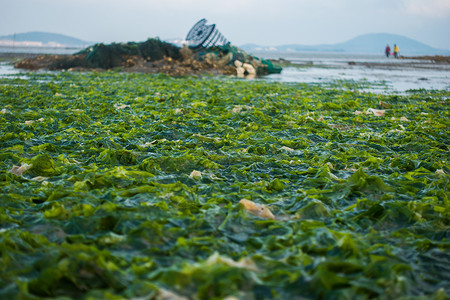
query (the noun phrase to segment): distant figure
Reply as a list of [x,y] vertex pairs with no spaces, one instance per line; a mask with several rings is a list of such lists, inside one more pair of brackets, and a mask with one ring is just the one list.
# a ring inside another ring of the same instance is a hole
[[393,52],[394,50],[393,54],[394,52],[394,57],[397,58],[398,58],[399,52],[399,48],[395,43],[394,45],[394,49]]
[[385,49],[386,58],[387,56],[389,59],[390,52],[391,50],[389,45],[387,45]]

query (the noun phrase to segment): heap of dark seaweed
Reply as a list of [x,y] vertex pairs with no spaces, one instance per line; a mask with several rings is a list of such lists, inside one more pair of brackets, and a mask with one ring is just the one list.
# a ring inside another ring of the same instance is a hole
[[222,74],[239,74],[254,70],[254,75],[262,75],[281,72],[281,68],[273,65],[271,61],[262,59],[249,55],[242,50],[229,44],[221,46],[201,49],[194,51],[186,47],[182,48],[158,39],[149,39],[144,42],[136,42],[103,44],[96,44],[71,55],[42,55],[17,62],[14,67],[30,70],[36,70],[40,69],[81,71],[90,70],[118,70],[128,72],[161,73],[172,75],[183,75],[207,73]]

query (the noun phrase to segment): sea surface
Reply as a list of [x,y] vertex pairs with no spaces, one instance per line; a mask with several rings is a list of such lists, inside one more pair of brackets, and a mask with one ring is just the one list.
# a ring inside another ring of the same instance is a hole
[[339,53],[287,53],[263,52],[253,54],[262,58],[275,59],[285,59],[298,66],[292,67],[285,67],[281,74],[275,74],[266,76],[267,80],[286,82],[323,83],[340,80],[375,83],[379,86],[373,91],[403,92],[413,89],[431,89],[450,90],[450,64],[437,64],[431,61],[411,59],[396,59],[392,57],[388,58],[381,54],[361,54]]
[[[333,53],[329,52],[323,53],[314,52],[310,53],[276,52],[254,52],[253,55],[263,58],[289,61],[293,65],[283,68],[282,74],[274,74],[264,77],[262,80],[286,82],[313,83],[326,83],[340,81],[350,81],[374,84],[368,91],[381,92],[397,92],[401,93],[413,89],[429,89],[450,90],[450,64],[436,64],[430,61],[421,60],[386,58],[383,54],[365,54]],[[51,48],[14,48],[15,53],[72,54],[77,52],[81,49]],[[16,70],[9,62],[0,62],[0,75],[9,75],[23,72],[23,70]],[[0,48],[0,52],[12,52],[10,48]]]
[[75,48],[53,47],[21,47],[0,47],[0,53],[20,53],[41,54],[73,54],[83,49],[81,48]]

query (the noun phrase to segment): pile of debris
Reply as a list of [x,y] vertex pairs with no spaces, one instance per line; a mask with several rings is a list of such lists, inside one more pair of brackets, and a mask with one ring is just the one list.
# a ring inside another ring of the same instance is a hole
[[194,50],[187,47],[180,48],[172,44],[155,39],[150,39],[140,43],[132,42],[126,43],[96,44],[72,55],[45,55],[24,59],[16,63],[14,67],[30,70],[46,69],[53,70],[85,71],[94,70],[117,70],[127,72],[163,73],[175,76],[198,74],[222,74],[227,75],[250,76],[262,75],[281,72],[281,67],[275,66],[271,61],[257,58],[247,54],[242,50],[229,44]]

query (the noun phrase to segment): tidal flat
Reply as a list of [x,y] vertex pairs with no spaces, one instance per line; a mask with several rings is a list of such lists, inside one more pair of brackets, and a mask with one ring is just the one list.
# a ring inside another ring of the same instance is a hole
[[450,110],[448,90],[410,90],[401,95],[364,92],[356,81],[345,81],[315,84],[251,81],[222,77],[172,77],[161,75],[109,72],[76,73],[58,72],[0,76],[0,198],[0,298],[9,299],[406,299],[446,299],[450,292],[449,174]]

